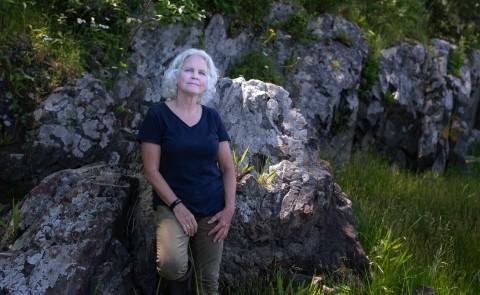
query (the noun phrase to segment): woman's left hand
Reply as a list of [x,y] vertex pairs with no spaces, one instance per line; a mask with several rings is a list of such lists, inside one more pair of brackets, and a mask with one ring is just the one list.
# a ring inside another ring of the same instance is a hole
[[221,241],[225,240],[228,234],[230,227],[231,222],[234,212],[234,208],[226,208],[219,212],[208,221],[208,224],[211,224],[215,222],[218,222],[214,228],[208,233],[209,236],[214,235],[213,240],[214,242]]

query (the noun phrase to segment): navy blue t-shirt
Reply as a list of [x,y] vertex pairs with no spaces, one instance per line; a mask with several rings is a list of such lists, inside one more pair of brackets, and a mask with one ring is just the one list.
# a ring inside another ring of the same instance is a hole
[[[175,114],[164,102],[150,108],[147,113],[137,136],[137,140],[157,144],[161,146],[160,172],[176,195],[195,216],[202,217],[211,216],[222,210],[225,204],[224,195],[224,185],[221,171],[218,166],[218,148],[219,142],[230,140],[219,115],[214,109],[201,105],[202,109],[201,117],[198,123],[190,127]],[[154,190],[153,195],[153,204],[163,204],[161,200]]]

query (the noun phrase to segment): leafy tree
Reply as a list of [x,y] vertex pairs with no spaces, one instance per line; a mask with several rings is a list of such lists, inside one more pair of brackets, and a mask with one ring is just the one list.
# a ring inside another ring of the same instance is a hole
[[461,1],[451,0],[426,0],[426,6],[431,13],[430,22],[433,36],[443,38],[457,43],[463,35],[466,40],[466,44],[480,49],[480,0],[465,0]]

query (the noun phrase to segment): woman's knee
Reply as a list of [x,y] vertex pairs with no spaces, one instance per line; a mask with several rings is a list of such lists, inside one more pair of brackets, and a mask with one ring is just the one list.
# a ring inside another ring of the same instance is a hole
[[176,256],[178,257],[170,257],[167,259],[157,259],[156,263],[157,271],[163,278],[170,280],[178,280],[186,274],[188,270],[188,257]]

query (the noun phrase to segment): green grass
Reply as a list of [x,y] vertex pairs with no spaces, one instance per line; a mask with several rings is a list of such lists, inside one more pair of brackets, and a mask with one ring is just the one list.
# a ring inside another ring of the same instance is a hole
[[452,168],[445,176],[431,172],[416,174],[388,166],[386,161],[378,156],[366,153],[358,153],[353,156],[351,163],[335,168],[335,179],[349,196],[353,202],[357,225],[362,243],[372,263],[373,279],[368,283],[365,294],[407,294],[420,284],[432,286],[439,294],[477,294],[480,290],[480,224],[478,214],[480,207],[480,167],[471,167],[469,174],[462,174],[458,168]]

